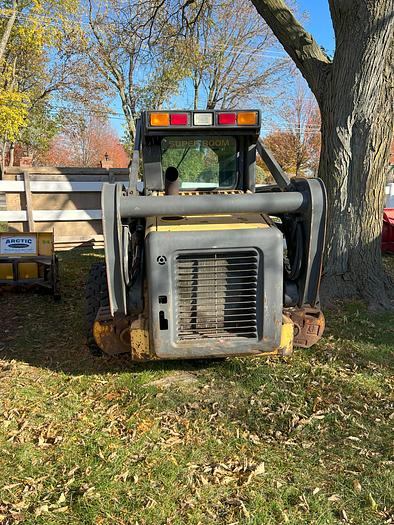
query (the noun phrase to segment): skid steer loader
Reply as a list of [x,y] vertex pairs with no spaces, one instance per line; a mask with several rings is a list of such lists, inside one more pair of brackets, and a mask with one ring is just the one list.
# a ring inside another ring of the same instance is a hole
[[[105,245],[105,264],[92,266],[87,286],[87,305],[89,329],[89,343],[107,354],[131,353],[132,360],[211,358],[252,355],[290,355],[294,346],[310,347],[320,339],[324,330],[324,318],[319,306],[319,291],[326,219],[326,198],[324,184],[318,179],[288,178],[259,138],[261,116],[258,110],[238,111],[146,111],[136,122],[135,148],[128,187],[118,184],[104,184],[102,192],[102,210]],[[277,184],[256,187],[256,151],[260,155]]]

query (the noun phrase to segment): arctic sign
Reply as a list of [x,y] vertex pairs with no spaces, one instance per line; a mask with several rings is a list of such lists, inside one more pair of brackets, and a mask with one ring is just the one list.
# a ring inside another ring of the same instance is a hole
[[1,235],[1,246],[0,253],[6,255],[17,254],[26,254],[35,255],[37,250],[36,241],[36,235],[23,235],[18,236],[13,236]]

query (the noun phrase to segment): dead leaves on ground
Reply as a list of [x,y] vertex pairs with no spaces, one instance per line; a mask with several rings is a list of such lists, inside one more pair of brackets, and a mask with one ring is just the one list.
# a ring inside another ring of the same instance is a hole
[[257,463],[253,462],[247,459],[243,460],[234,460],[227,463],[208,463],[200,465],[193,464],[189,464],[188,469],[188,478],[190,486],[203,486],[208,484],[221,485],[227,485],[231,484],[242,485],[248,485],[256,476],[261,476],[265,474],[265,462]]

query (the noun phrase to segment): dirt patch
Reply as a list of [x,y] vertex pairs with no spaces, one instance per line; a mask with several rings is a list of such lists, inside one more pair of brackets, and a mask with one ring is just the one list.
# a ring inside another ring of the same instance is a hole
[[189,372],[175,372],[170,375],[154,381],[147,383],[147,386],[153,386],[164,389],[172,387],[195,385],[198,383],[197,375]]

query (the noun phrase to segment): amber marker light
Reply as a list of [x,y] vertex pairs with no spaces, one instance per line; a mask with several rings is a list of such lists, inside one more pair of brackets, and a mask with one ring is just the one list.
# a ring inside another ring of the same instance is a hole
[[237,122],[239,126],[248,125],[257,125],[258,121],[258,117],[257,112],[239,112],[237,116]]
[[150,113],[150,124],[151,126],[160,127],[165,127],[170,125],[170,117],[169,113]]

